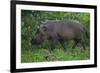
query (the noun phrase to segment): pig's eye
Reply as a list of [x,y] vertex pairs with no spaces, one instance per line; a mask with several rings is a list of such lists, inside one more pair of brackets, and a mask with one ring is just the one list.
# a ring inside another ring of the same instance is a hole
[[47,27],[44,26],[43,29],[43,31],[47,31]]

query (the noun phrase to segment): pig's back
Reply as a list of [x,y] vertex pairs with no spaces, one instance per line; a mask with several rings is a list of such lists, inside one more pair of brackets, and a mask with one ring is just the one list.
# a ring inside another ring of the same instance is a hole
[[80,35],[83,30],[83,29],[80,22],[72,20],[65,21],[64,19],[64,21],[60,20],[62,21],[59,20],[57,21],[49,21],[47,24],[48,28],[50,31],[51,32],[56,35],[59,34],[61,37],[67,39],[65,38],[70,39],[71,39],[75,37],[77,36],[75,35]]
[[57,21],[52,20],[50,22],[49,20],[46,24],[49,30],[54,31],[63,31],[67,30],[65,31],[70,30],[75,30],[73,31],[79,30],[83,30],[83,29],[80,22],[73,20],[66,20],[68,21],[62,20],[55,20]]

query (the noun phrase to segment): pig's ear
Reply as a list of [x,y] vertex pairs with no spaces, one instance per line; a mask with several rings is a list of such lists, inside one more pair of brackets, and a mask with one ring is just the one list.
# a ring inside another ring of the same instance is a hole
[[47,27],[45,26],[41,27],[43,28],[43,31],[47,31]]

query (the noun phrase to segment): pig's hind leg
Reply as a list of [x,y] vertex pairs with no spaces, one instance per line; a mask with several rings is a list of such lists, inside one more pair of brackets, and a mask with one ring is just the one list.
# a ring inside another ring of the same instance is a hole
[[75,48],[79,42],[82,46],[84,50],[85,48],[84,41],[81,39],[77,39],[73,41],[75,41],[75,42],[73,46],[71,47],[74,48]]
[[79,41],[80,40],[74,40],[75,42],[73,46],[72,45],[72,49],[76,47]]

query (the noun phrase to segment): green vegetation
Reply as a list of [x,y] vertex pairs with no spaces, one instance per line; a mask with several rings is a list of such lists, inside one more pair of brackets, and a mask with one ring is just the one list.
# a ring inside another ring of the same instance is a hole
[[22,10],[21,13],[21,62],[29,63],[32,62],[36,62],[53,61],[60,61],[77,60],[85,60],[90,58],[90,52],[89,39],[86,38],[86,36],[84,36],[84,40],[86,40],[86,45],[87,43],[86,50],[82,50],[82,48],[77,47],[73,49],[71,49],[72,46],[74,42],[73,41],[69,41],[66,43],[67,51],[64,51],[60,44],[58,43],[57,42],[56,48],[52,51],[50,51],[50,42],[48,41],[44,43],[44,46],[40,45],[32,45],[30,42],[33,36],[37,34],[34,33],[36,33],[37,27],[47,20],[64,20],[71,19],[80,21],[83,25],[83,26],[87,28],[88,32],[90,29],[90,15],[89,13],[85,13],[69,12],[56,12],[52,11],[54,12],[48,11],[36,11],[26,10]]

